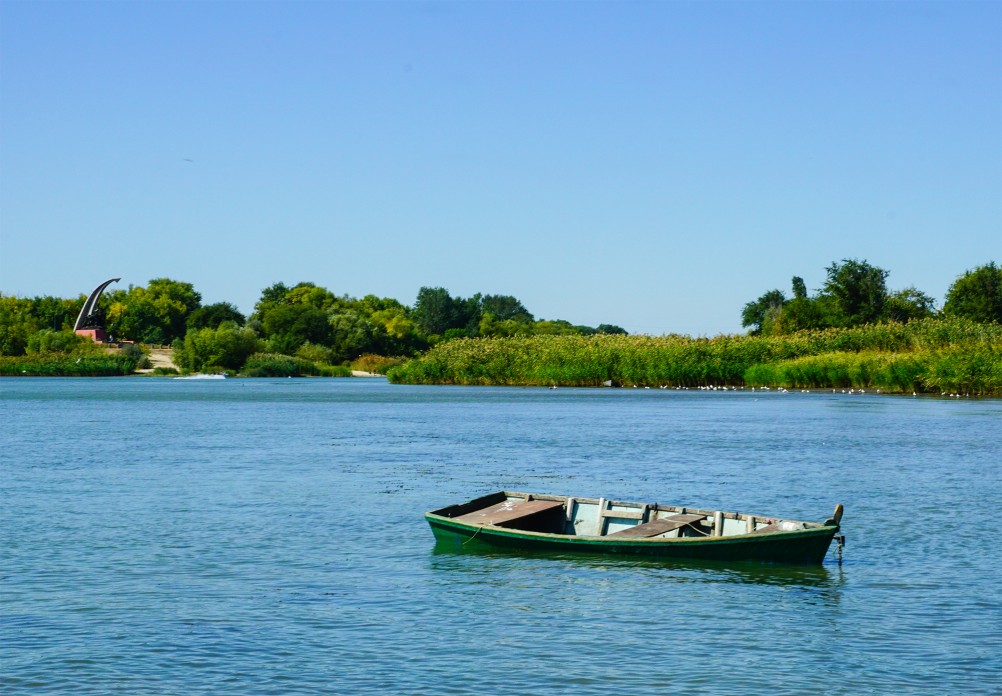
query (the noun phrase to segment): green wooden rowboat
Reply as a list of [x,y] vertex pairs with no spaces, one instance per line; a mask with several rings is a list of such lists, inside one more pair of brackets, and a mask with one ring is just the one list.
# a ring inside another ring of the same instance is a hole
[[[822,562],[839,529],[843,508],[838,504],[832,517],[821,523],[793,521],[768,516],[591,498],[581,498],[502,491],[429,512],[425,516],[439,544],[448,548],[497,548],[525,551],[636,554],[655,558],[817,564]],[[839,551],[845,538],[839,534]]]

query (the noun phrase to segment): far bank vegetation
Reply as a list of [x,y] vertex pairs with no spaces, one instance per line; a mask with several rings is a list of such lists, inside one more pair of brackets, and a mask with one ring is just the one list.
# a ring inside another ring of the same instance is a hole
[[903,323],[892,323],[851,328],[803,331],[781,336],[719,336],[711,339],[674,336],[515,337],[489,340],[467,339],[440,344],[421,357],[389,371],[390,380],[398,383],[533,386],[598,386],[608,383],[643,387],[770,386],[793,388],[861,388],[897,392],[955,392],[971,394],[1002,394],[1002,327],[996,324],[985,325],[963,319],[932,319]]
[[828,266],[825,284],[811,296],[801,278],[793,277],[790,291],[771,290],[745,305],[739,314],[749,333],[711,338],[631,336],[614,324],[583,326],[560,320],[536,319],[515,296],[482,294],[457,298],[441,287],[422,287],[413,306],[368,294],[359,300],[304,281],[291,287],[280,282],[265,288],[249,317],[225,302],[202,306],[201,296],[190,283],[164,278],[106,293],[101,300],[109,333],[126,346],[120,352],[86,342],[70,330],[85,298],[25,297],[0,296],[0,374],[123,374],[149,365],[145,352],[153,345],[172,345],[174,363],[185,372],[225,372],[250,376],[343,376],[354,370],[385,375],[397,383],[593,386],[608,382],[665,387],[769,385],[793,388],[870,388],[901,392],[922,391],[1002,395],[999,348],[1002,319],[1002,270],[993,262],[964,273],[951,285],[942,307],[918,288],[887,289],[888,272],[865,261],[846,259]]

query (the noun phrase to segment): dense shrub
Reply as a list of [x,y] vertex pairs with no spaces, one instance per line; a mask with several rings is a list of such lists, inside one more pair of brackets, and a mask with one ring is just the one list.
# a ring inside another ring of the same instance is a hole
[[256,353],[249,358],[240,374],[245,377],[289,377],[312,376],[347,377],[351,375],[350,367],[319,365],[303,359],[280,354],[266,353]]
[[136,368],[136,359],[130,356],[119,354],[85,354],[81,355],[54,353],[45,353],[26,356],[11,357],[7,356],[0,357],[0,375],[11,376],[117,376],[132,374]]
[[173,355],[173,362],[183,369],[191,371],[207,371],[210,366],[220,370],[240,370],[251,355],[258,351],[261,343],[254,331],[248,328],[240,328],[231,322],[226,322],[215,328],[204,328],[188,332],[184,339],[179,339],[176,343]]
[[333,350],[324,346],[308,342],[301,346],[295,353],[295,357],[315,363],[320,364],[330,364],[333,359]]
[[28,355],[51,353],[95,352],[99,348],[89,337],[78,335],[73,330],[55,331],[48,329],[43,329],[30,335],[27,342],[26,351]]
[[406,358],[384,356],[371,354],[367,354],[359,357],[351,363],[351,369],[376,374],[385,374],[390,368],[405,362]]
[[996,343],[992,344],[982,343],[952,347],[933,352],[927,371],[923,376],[923,383],[927,390],[962,393],[1002,395],[1002,344]]

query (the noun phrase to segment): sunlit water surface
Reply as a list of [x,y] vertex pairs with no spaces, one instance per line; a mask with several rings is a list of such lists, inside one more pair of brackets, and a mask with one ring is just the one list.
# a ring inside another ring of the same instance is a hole
[[[397,387],[380,380],[188,380],[122,379],[0,379],[4,450],[0,481],[0,691],[7,693],[340,693],[533,694],[544,693],[998,693],[1002,669],[1002,609],[998,516],[1002,508],[1002,402],[812,393]],[[661,564],[612,558],[463,554],[437,552],[422,512],[500,489],[663,502],[821,521],[844,502],[845,561],[816,567]]]

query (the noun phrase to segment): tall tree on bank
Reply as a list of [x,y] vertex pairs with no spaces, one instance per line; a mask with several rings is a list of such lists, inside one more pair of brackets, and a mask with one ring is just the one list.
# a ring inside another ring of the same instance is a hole
[[795,275],[792,279],[791,283],[793,291],[794,299],[807,299],[808,295],[807,288],[803,278]]
[[263,334],[268,341],[271,352],[293,355],[305,343],[325,345],[329,344],[332,332],[328,313],[308,304],[280,304],[270,309],[261,319]]
[[827,267],[827,282],[815,297],[809,297],[803,279],[795,275],[792,280],[793,298],[787,301],[780,290],[774,290],[745,305],[742,314],[743,325],[752,329],[750,333],[754,335],[767,334],[772,335],[792,333],[796,331],[837,327],[844,328],[885,321],[906,322],[935,315],[934,298],[913,287],[894,292],[888,291],[885,280],[889,272],[863,261],[847,259]]
[[466,302],[461,298],[453,298],[445,288],[435,288],[423,287],[419,290],[413,312],[414,320],[421,331],[428,336],[436,335],[441,336],[451,329],[465,329],[472,317]]
[[534,317],[517,298],[507,295],[486,295],[479,297],[479,309],[481,315],[491,314],[496,321],[506,321],[510,320],[522,323],[530,323],[534,321]]
[[845,327],[877,322],[884,318],[888,294],[886,280],[889,272],[866,262],[853,259],[844,259],[843,261],[834,263],[826,269],[827,279],[821,294],[832,299],[839,314],[838,324]]
[[164,278],[151,279],[147,287],[130,286],[127,291],[119,290],[106,295],[110,304],[107,314],[107,326],[109,333],[119,338],[146,343],[166,344],[184,336],[186,331],[186,321],[189,314],[201,306],[201,296],[190,283]]
[[214,304],[200,307],[188,315],[186,323],[187,331],[208,328],[217,329],[223,322],[232,322],[240,326],[246,322],[246,318],[232,303],[220,302]]
[[968,271],[956,279],[947,292],[944,313],[964,317],[983,323],[1002,323],[1002,269],[992,262]]
[[886,303],[886,315],[889,320],[904,323],[915,320],[931,317],[935,314],[935,299],[914,287],[910,287],[903,290],[890,293]]
[[764,333],[771,322],[775,321],[777,312],[782,309],[786,301],[784,293],[778,289],[774,289],[765,293],[756,300],[745,305],[742,312],[742,326],[751,328],[751,334],[756,335]]

